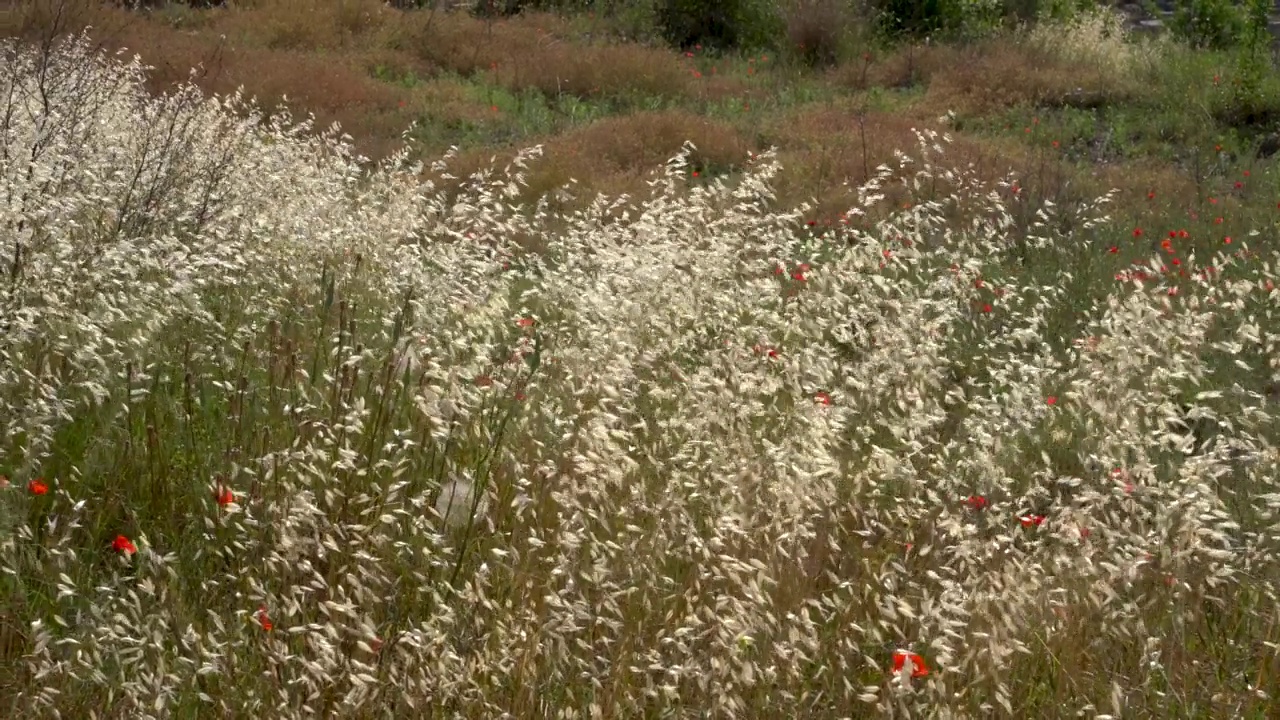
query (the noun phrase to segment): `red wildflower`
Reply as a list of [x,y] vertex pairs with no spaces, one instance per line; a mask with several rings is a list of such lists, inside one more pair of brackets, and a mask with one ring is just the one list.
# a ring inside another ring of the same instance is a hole
[[48,491],[48,486],[40,478],[29,481],[27,487],[29,492],[34,495],[45,495]]
[[528,317],[522,317],[516,321],[516,325],[522,328],[528,328],[534,326],[535,322],[534,318]]
[[1147,199],[1151,200],[1154,199],[1155,195],[1154,191],[1149,191],[1147,195]]
[[965,504],[974,510],[982,510],[988,505],[988,501],[983,495],[971,495],[965,500]]
[[827,392],[819,391],[814,396],[815,401],[823,405],[829,406],[833,403],[830,396]]
[[984,313],[988,313],[992,312],[992,306],[989,304],[984,304],[982,310]]
[[1046,398],[1046,403],[1051,406],[1057,404],[1057,397],[1051,395]]
[[1108,249],[1111,254],[1117,254],[1119,250],[1118,246],[1112,246]]
[[136,553],[137,549],[130,539],[123,535],[117,535],[112,544],[113,550],[129,555]]
[[1239,189],[1243,187],[1243,183],[1241,181],[1237,181],[1233,184],[1235,189]]
[[909,670],[911,678],[918,678],[927,676],[929,672],[928,668],[924,660],[919,654],[913,653],[903,650],[898,650],[894,653],[893,666],[893,672],[900,673],[910,663]]
[[1133,230],[1133,237],[1137,238],[1143,236],[1143,231],[1139,226]]
[[226,507],[234,502],[234,495],[232,491],[225,486],[219,486],[214,493],[215,500],[219,506]]
[[1046,518],[1044,515],[1034,514],[1019,516],[1019,521],[1024,528],[1028,528],[1042,525]]
[[263,605],[257,610],[256,614],[259,622],[263,630],[268,632],[272,630],[274,626],[268,615],[265,605]]
[[1223,239],[1224,244],[1231,244],[1232,240],[1233,239],[1229,236],[1224,236],[1224,241]]

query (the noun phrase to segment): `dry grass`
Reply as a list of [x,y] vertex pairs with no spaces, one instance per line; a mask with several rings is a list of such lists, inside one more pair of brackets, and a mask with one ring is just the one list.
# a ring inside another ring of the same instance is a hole
[[[153,99],[138,66],[119,66],[75,44],[42,56],[8,47],[0,77],[15,108],[2,135],[25,164],[0,175],[7,207],[0,340],[0,690],[8,717],[728,717],[1265,717],[1280,690],[1280,539],[1275,538],[1280,436],[1277,248],[1254,241],[1276,216],[1259,214],[1232,245],[1199,230],[1153,259],[1146,238],[1111,220],[1113,195],[1053,207],[1009,177],[991,183],[969,162],[992,149],[904,128],[902,119],[873,116],[876,143],[904,151],[855,190],[854,227],[805,230],[801,213],[766,202],[785,169],[765,154],[725,184],[692,179],[690,164],[734,163],[748,141],[689,113],[636,114],[576,130],[556,151],[619,175],[645,176],[637,162],[692,134],[698,155],[674,157],[625,220],[608,197],[578,212],[520,208],[530,154],[447,193],[402,161],[361,169],[342,140],[205,99],[194,87]],[[835,108],[789,117],[810,158],[841,153],[827,139],[849,131]]]

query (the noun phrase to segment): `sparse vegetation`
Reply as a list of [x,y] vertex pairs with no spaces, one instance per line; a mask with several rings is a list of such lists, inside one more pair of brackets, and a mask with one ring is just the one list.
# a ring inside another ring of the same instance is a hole
[[234,7],[121,9],[81,0],[41,0],[0,14],[0,208],[0,713],[7,717],[1268,717],[1280,687],[1280,542],[1275,533],[1280,462],[1279,179],[1275,165],[1277,83],[1255,13],[1249,42],[1215,51],[1175,37],[1131,38],[1117,15],[1075,2],[986,4],[964,33],[927,41],[883,39],[874,16],[823,0],[777,5],[768,42],[658,45],[660,15],[635,2],[527,3],[510,17],[353,1],[270,0]]

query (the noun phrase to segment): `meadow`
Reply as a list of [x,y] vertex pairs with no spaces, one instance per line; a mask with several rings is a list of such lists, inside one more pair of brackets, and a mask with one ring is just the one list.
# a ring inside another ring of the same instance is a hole
[[93,15],[7,14],[0,59],[0,713],[7,717],[485,718],[1269,717],[1280,689],[1280,323],[1280,176],[1265,149],[1280,82],[1242,54],[1126,37],[1114,14],[1086,15],[967,42],[864,47],[818,68],[802,56],[678,51],[631,39],[597,43],[604,21],[527,13],[505,21],[341,2],[337,17],[285,12],[292,0],[245,9]]

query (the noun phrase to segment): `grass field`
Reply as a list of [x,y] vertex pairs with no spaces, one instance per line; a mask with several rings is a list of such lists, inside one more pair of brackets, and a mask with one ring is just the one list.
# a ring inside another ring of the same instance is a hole
[[3,11],[0,183],[0,713],[6,717],[733,718],[975,717],[1269,718],[1280,686],[1280,360],[1278,341],[1280,178],[1269,150],[1280,109],[1280,82],[1244,54],[1124,37],[1111,14],[1006,31],[976,41],[884,44],[852,21],[833,62],[813,68],[799,48],[733,52],[667,49],[616,18],[532,14],[497,20],[366,3],[283,0],[240,9],[121,11],[52,0]]

